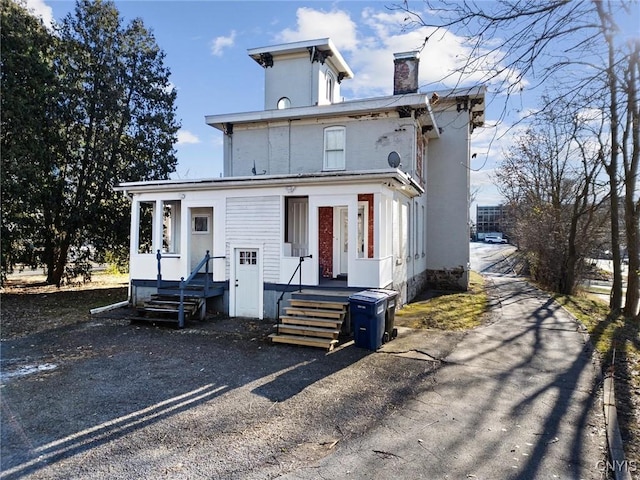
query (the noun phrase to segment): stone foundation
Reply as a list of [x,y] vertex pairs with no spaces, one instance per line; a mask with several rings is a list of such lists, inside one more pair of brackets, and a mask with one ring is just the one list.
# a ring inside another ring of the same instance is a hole
[[427,270],[427,286],[430,288],[439,290],[466,291],[468,288],[468,272],[462,265],[451,269]]

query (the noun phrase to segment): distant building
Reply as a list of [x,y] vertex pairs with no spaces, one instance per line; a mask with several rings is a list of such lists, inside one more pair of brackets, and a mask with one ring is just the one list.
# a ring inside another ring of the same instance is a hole
[[483,240],[486,234],[505,234],[506,226],[506,207],[502,205],[495,206],[476,206],[476,234],[478,240]]

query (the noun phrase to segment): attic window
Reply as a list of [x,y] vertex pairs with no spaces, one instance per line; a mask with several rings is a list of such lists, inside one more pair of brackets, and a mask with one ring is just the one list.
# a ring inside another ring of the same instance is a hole
[[286,97],[283,97],[279,99],[277,103],[277,108],[280,109],[285,109],[290,108],[291,104],[291,103],[290,99]]

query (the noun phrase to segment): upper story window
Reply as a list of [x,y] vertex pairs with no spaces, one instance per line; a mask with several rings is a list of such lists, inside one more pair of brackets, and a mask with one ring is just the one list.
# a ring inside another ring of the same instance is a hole
[[330,103],[333,103],[334,83],[334,80],[331,74],[327,73],[327,82],[326,89],[327,101],[328,99]]
[[346,128],[341,126],[338,127],[327,127],[324,131],[324,161],[323,170],[345,170],[345,148]]
[[291,103],[290,99],[286,97],[281,97],[283,98],[280,98],[277,104],[277,108],[280,109],[285,109],[290,108],[291,104]]

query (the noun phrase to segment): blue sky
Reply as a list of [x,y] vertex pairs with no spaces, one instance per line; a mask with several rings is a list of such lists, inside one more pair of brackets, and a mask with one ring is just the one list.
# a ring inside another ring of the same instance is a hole
[[[248,49],[293,41],[330,37],[354,72],[356,78],[342,82],[342,93],[346,100],[392,94],[393,54],[420,48],[428,32],[424,30],[404,31],[401,26],[405,15],[387,8],[398,1],[204,1],[127,0],[115,2],[126,22],[138,16],[155,35],[158,44],[166,53],[165,63],[172,70],[171,81],[177,91],[177,114],[182,125],[177,146],[178,166],[173,178],[185,179],[219,177],[222,171],[222,134],[204,123],[205,115],[263,110],[263,69],[246,54]],[[486,115],[487,127],[476,131],[472,139],[472,151],[479,154],[472,160],[471,183],[480,205],[501,204],[501,199],[492,181],[492,173],[503,149],[508,146],[509,136],[501,136],[509,122],[496,126],[496,121],[504,105],[499,101],[488,101]],[[420,57],[420,82],[422,91],[427,92],[454,87],[441,81],[456,63],[466,57],[466,47],[453,34],[445,34],[435,43],[430,40]],[[59,20],[74,9],[75,2],[68,0],[28,0],[28,5],[48,23]],[[538,96],[526,89],[507,109],[512,119],[522,111],[535,108]],[[640,18],[637,14],[628,19],[637,34]],[[422,2],[410,2],[411,8],[422,8]],[[475,218],[475,209],[472,205],[471,213]]]

